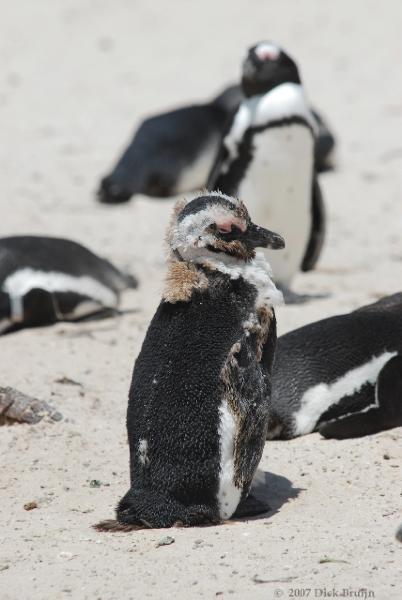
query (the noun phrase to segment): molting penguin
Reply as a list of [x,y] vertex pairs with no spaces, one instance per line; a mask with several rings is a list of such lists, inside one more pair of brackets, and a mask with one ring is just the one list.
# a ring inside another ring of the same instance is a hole
[[151,196],[164,197],[204,187],[221,142],[222,136],[229,116],[235,112],[242,96],[239,86],[231,86],[209,103],[184,107],[146,119],[139,127],[132,141],[118,161],[112,172],[101,181],[98,196],[99,201],[105,203],[119,203],[128,201],[132,195],[141,193]]
[[266,505],[258,505],[258,500],[247,497],[253,476],[261,457],[266,437],[271,370],[276,342],[276,325],[273,305],[281,301],[281,294],[272,282],[263,256],[255,253],[255,247],[282,248],[284,243],[281,237],[252,223],[243,203],[215,192],[177,205],[167,236],[170,253],[166,285],[162,300],[150,325],[135,365],[129,396],[127,422],[130,451],[131,488],[118,504],[117,521],[103,522],[96,527],[101,530],[130,527],[169,527],[178,523],[188,526],[227,519],[234,515],[243,516],[267,511]]
[[282,49],[272,43],[262,42],[250,49],[243,65],[242,88],[245,98],[234,117],[208,181],[207,189],[218,189],[227,194],[236,194],[247,199],[248,209],[255,220],[263,225],[268,225],[282,234],[286,240],[286,250],[275,255],[268,253],[275,280],[284,288],[288,287],[293,277],[300,269],[306,271],[314,268],[320,254],[324,237],[324,214],[323,203],[315,172],[315,139],[317,131],[317,123],[306,100],[296,64]]
[[81,319],[100,312],[117,309],[120,292],[127,287],[136,287],[137,283],[133,277],[122,273],[106,260],[100,258],[84,247],[72,241],[58,238],[33,236],[18,236],[0,238],[0,333],[24,327],[51,323],[61,320],[74,320]]
[[268,439],[281,438],[288,439],[318,430],[324,437],[345,438],[362,436],[402,425],[402,293],[398,293],[349,313],[325,319],[300,328],[280,337],[278,342],[273,375],[271,419],[268,434]]

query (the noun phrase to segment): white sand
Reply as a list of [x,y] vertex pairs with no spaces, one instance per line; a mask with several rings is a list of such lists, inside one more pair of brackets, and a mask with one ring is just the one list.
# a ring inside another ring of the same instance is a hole
[[[123,304],[139,311],[116,320],[23,331],[0,339],[0,383],[53,402],[66,417],[61,424],[2,428],[0,432],[1,472],[0,599],[35,599],[208,598],[259,599],[304,597],[293,589],[311,588],[310,598],[365,588],[380,600],[402,598],[402,546],[393,539],[402,516],[402,428],[354,441],[325,441],[316,434],[287,443],[267,443],[262,466],[270,474],[268,493],[276,512],[266,519],[207,528],[108,535],[90,530],[93,523],[108,516],[128,485],[128,454],[124,421],[131,369],[160,293],[163,268],[162,237],[172,202],[137,199],[125,207],[101,207],[91,200],[100,175],[107,170],[142,115],[209,95],[238,76],[243,49],[263,37],[278,40],[299,59],[311,99],[326,113],[339,137],[339,170],[322,178],[329,216],[328,239],[318,270],[296,280],[296,291],[329,294],[326,299],[278,311],[280,333],[321,317],[349,310],[402,288],[401,223],[402,148],[401,3],[397,0],[379,3],[367,0],[327,2],[256,1],[151,2],[127,0],[51,0],[2,2],[0,23],[0,187],[1,207],[0,234],[43,233],[72,237],[135,272],[142,281],[141,290],[127,294]],[[54,383],[62,375],[82,382],[82,387]],[[154,547],[167,532],[176,538],[169,547]],[[26,513],[24,503],[36,499],[40,508]],[[94,478],[104,482],[98,490],[88,485]],[[326,556],[347,562],[319,563]]]

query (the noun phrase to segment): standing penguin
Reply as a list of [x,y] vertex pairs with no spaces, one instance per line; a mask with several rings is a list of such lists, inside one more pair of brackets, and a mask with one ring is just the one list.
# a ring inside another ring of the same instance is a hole
[[271,413],[268,438],[291,438],[318,430],[324,437],[345,438],[362,436],[402,425],[402,293],[397,293],[347,314],[335,316],[315,322],[285,334],[278,339],[273,375]]
[[240,201],[218,193],[212,193],[177,205],[167,236],[170,253],[166,285],[162,300],[150,325],[135,365],[129,396],[127,422],[130,451],[131,488],[118,504],[116,521],[107,521],[96,526],[100,530],[126,527],[170,527],[177,523],[189,526],[228,519],[234,514],[243,516],[267,511],[266,506],[247,496],[253,476],[261,457],[266,436],[271,371],[276,341],[276,326],[273,306],[282,298],[270,278],[268,266],[263,257],[255,253],[255,247],[282,248],[284,243],[281,237],[252,223],[245,207]]
[[135,194],[143,194],[156,197],[164,197],[205,187],[206,182],[221,142],[228,119],[234,114],[242,98],[242,92],[238,86],[230,86],[209,103],[192,105],[157,115],[144,120],[136,132],[134,138],[126,149],[110,174],[102,179],[98,192],[98,200],[103,203],[113,204],[126,202]]
[[286,238],[286,250],[275,255],[268,253],[274,278],[284,289],[288,288],[294,275],[300,270],[307,271],[314,268],[322,249],[325,219],[322,199],[315,171],[315,142],[318,126],[305,96],[297,66],[291,57],[274,43],[262,42],[250,49],[243,65],[242,88],[245,98],[234,117],[209,178],[207,189],[216,189],[228,194],[236,194],[247,199],[248,209],[255,220],[263,225],[269,224]]
[[0,334],[23,327],[48,324],[61,320],[77,320],[102,312],[117,309],[121,290],[138,286],[136,280],[131,276],[122,273],[108,261],[97,256],[80,244],[66,239],[38,236],[15,236],[0,239]]

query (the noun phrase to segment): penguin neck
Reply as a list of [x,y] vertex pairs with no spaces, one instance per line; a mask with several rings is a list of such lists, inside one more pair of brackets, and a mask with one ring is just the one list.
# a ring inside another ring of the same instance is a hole
[[243,137],[247,129],[252,128],[265,127],[272,123],[278,123],[278,125],[286,121],[293,119],[304,120],[316,136],[318,131],[318,127],[309,107],[304,92],[302,85],[297,83],[284,83],[263,94],[244,99],[234,119],[232,129],[229,136],[234,136],[238,139]]
[[277,289],[271,278],[271,269],[262,252],[256,252],[255,258],[248,262],[243,261],[223,253],[219,254],[207,250],[201,255],[189,256],[189,250],[184,256],[176,253],[170,264],[175,262],[184,264],[190,272],[201,271],[203,276],[208,276],[208,271],[218,272],[224,276],[234,280],[242,278],[255,288],[257,293],[256,302],[256,306],[264,306],[273,307],[283,303],[283,296],[281,291]]

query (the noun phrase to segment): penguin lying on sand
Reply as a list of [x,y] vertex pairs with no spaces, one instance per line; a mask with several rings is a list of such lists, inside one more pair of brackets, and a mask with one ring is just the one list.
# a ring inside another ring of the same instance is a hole
[[274,278],[284,289],[288,288],[294,275],[300,270],[307,271],[313,269],[320,255],[324,239],[325,219],[323,202],[316,175],[315,160],[315,141],[318,129],[318,125],[306,99],[297,66],[291,57],[277,45],[267,42],[262,42],[250,49],[243,65],[242,88],[245,97],[234,117],[209,178],[207,188],[247,198],[247,206],[253,218],[264,226],[268,224],[286,238],[286,250],[277,254],[267,253],[273,272]]
[[271,416],[268,434],[268,439],[283,438],[288,439],[318,430],[324,437],[345,438],[367,435],[402,425],[402,293],[397,293],[347,314],[324,319],[295,330],[279,338],[273,374]]
[[228,118],[236,109],[241,99],[241,92],[238,86],[231,86],[209,103],[188,106],[146,119],[140,126],[133,139],[110,174],[102,180],[98,193],[99,201],[105,203],[119,203],[128,201],[135,194],[144,194],[157,197],[164,197],[205,187],[208,175],[219,147]]
[[33,236],[14,236],[0,239],[0,334],[23,327],[47,324],[62,320],[78,320],[100,312],[117,308],[121,291],[126,288],[138,286],[136,280],[131,276],[122,273],[106,260],[100,258],[84,247],[72,241],[58,238]]
[[[228,124],[235,113],[244,97],[240,85],[234,85],[227,88],[210,103],[188,106],[154,116],[143,121],[132,140],[110,174],[102,179],[98,193],[99,201],[105,203],[120,203],[128,201],[133,195],[139,193],[151,196],[162,197],[193,191],[205,187]],[[332,169],[331,155],[335,145],[335,138],[322,118],[315,110],[314,113],[319,127],[315,150],[316,167],[318,172]]]
[[170,252],[166,285],[162,300],[150,325],[135,365],[129,396],[127,423],[130,448],[131,488],[118,504],[116,521],[106,521],[96,527],[101,530],[146,527],[169,527],[179,523],[186,526],[219,522],[232,516],[244,516],[266,511],[268,507],[248,495],[252,479],[261,457],[266,437],[271,371],[276,341],[276,325],[273,307],[282,297],[270,278],[268,266],[263,257],[255,252],[256,247],[282,248],[284,243],[281,237],[252,223],[245,207],[240,201],[216,192],[177,204],[167,236]]

